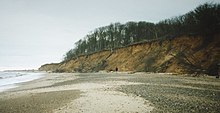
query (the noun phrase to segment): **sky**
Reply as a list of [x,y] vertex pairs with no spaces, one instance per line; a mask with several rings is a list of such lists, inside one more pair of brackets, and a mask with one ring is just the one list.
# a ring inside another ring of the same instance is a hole
[[207,2],[219,3],[219,0],[0,0],[0,70],[38,69],[42,65],[46,63],[54,63],[62,61],[64,54],[69,50],[74,47],[74,43],[96,28],[108,25],[116,22],[125,23],[129,21],[144,21],[156,23],[162,20],[184,14],[196,8],[197,6]]

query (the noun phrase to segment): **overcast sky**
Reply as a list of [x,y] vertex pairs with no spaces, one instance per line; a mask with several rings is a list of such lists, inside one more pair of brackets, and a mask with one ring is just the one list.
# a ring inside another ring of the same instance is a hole
[[199,5],[208,2],[220,3],[217,0],[0,0],[0,70],[11,69],[38,69],[42,64],[56,62],[60,62],[62,59],[64,54],[70,49],[74,47],[74,43],[85,36],[88,33],[98,27],[109,25],[110,23],[119,22],[124,23],[128,21],[146,21],[155,23],[161,20],[172,17],[184,14],[192,10]]

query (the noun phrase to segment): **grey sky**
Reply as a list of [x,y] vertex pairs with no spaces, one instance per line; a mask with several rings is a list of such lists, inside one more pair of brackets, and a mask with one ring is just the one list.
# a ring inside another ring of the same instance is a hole
[[219,3],[218,0],[0,0],[0,66],[0,70],[9,69],[28,69],[37,68],[42,64],[61,61],[65,52],[74,47],[74,43],[85,36],[89,32],[98,27],[107,25],[111,23],[118,22],[124,23],[128,21],[140,21],[157,22],[164,19],[184,14],[193,9],[197,6],[206,2],[210,2]]

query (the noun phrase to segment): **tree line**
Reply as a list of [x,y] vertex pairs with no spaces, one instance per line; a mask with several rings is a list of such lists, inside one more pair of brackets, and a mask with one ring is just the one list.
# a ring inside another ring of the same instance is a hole
[[199,6],[192,11],[180,16],[164,20],[157,23],[152,23],[143,21],[137,22],[128,22],[124,24],[118,23],[120,22],[115,23],[111,23],[110,25],[98,28],[93,31],[85,36],[84,39],[81,39],[75,43],[75,47],[67,52],[64,56],[64,61],[67,61],[77,57],[77,56],[90,54],[96,52],[104,50],[112,50],[116,48],[122,47],[136,43],[146,41],[157,39],[158,40],[168,38],[174,38],[178,36],[185,35],[200,35],[209,36],[216,33],[219,33],[220,29],[220,4],[206,3]]

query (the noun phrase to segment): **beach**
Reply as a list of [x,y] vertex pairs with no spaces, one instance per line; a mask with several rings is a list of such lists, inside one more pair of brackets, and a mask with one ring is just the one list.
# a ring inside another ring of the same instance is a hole
[[18,87],[18,85],[17,84],[26,82],[35,80],[36,79],[40,79],[40,78],[44,77],[44,73],[42,72],[36,72],[38,71],[34,72],[20,71],[3,71],[5,72],[0,71],[0,92],[4,91],[9,89]]
[[45,77],[33,81],[22,83],[17,87],[13,89],[10,89],[4,92],[0,92],[0,112],[3,113],[42,113],[47,112],[49,113],[60,106],[62,106],[66,103],[70,102],[70,101],[79,97],[80,91],[78,90],[59,90],[61,89],[48,90],[48,88],[52,86],[50,85],[68,80],[76,79],[76,77],[72,74],[46,74]]
[[136,73],[132,74],[126,73],[116,73],[48,73],[43,77],[39,79],[19,84],[20,86],[0,93],[0,112],[3,113],[122,113],[120,112],[129,113],[172,112],[216,112],[220,111],[220,80],[213,77],[192,77],[180,75],[179,76],[167,74],[143,73]]

